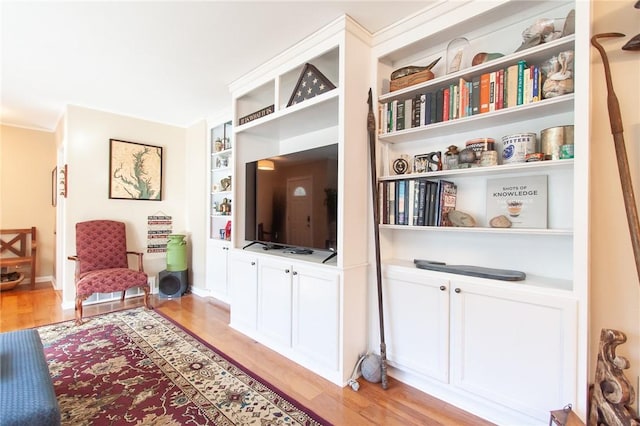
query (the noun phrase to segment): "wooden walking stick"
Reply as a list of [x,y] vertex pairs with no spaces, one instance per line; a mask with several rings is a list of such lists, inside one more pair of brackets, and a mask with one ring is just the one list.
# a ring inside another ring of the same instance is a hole
[[383,295],[381,272],[379,229],[378,188],[376,171],[375,118],[373,111],[372,98],[372,90],[369,89],[368,96],[369,112],[368,110],[367,126],[369,142],[371,177],[371,185],[374,228],[375,254],[377,285],[380,336],[381,380],[382,388],[386,390],[388,386],[386,359],[386,346],[384,334]]
[[595,35],[591,39],[591,44],[599,51],[603,61],[605,73],[608,94],[607,101],[611,130],[614,140],[619,173],[620,177],[628,224],[630,232],[635,261],[638,277],[640,280],[640,224],[633,189],[623,133],[622,119],[618,100],[614,91],[608,59],[605,50],[597,41],[598,38],[613,37],[623,37],[626,35],[619,33],[604,33]]

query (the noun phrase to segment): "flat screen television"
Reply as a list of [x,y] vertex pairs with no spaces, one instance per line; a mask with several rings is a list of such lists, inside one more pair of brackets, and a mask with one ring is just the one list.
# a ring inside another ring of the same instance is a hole
[[246,189],[245,240],[263,244],[265,248],[295,248],[337,251],[337,227],[338,145],[334,144],[280,156],[265,158],[257,161],[246,163]]

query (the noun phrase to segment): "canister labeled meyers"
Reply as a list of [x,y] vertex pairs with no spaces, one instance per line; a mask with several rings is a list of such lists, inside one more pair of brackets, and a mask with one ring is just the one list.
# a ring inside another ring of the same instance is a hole
[[[570,157],[566,156],[562,157],[561,148],[564,145],[573,145],[574,141],[574,125],[567,125],[565,126],[560,126],[548,128],[541,131],[541,150],[545,155],[545,160],[556,160],[564,158],[573,158],[572,153]],[[566,148],[567,152],[570,148]]]
[[508,135],[502,137],[502,160],[503,164],[526,162],[526,154],[528,154],[537,152],[537,133],[520,133],[518,134]]
[[167,252],[167,264],[166,271],[182,271],[187,269],[186,245],[186,241],[184,241],[185,235],[177,234],[168,235]]

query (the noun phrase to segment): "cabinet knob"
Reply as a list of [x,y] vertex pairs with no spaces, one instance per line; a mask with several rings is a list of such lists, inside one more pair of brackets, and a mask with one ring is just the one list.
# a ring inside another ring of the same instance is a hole
[[252,261],[251,264],[251,266],[255,266],[256,262],[255,264],[255,261]]
[[298,274],[296,270],[295,272],[294,270],[293,275],[297,275]]
[[445,291],[446,290],[446,286],[442,285],[438,288],[442,291]]
[[286,274],[290,273],[290,270],[289,269],[285,269],[285,273],[288,273]]
[[461,291],[461,289],[459,288],[455,288],[455,293],[460,293]]

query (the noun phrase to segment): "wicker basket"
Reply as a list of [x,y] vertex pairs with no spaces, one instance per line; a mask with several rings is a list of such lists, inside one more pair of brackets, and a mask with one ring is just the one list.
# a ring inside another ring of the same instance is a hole
[[4,281],[0,282],[0,291],[11,290],[15,288],[16,286],[22,282],[24,278],[24,274],[23,273],[19,273],[18,278],[14,280],[10,281]]

